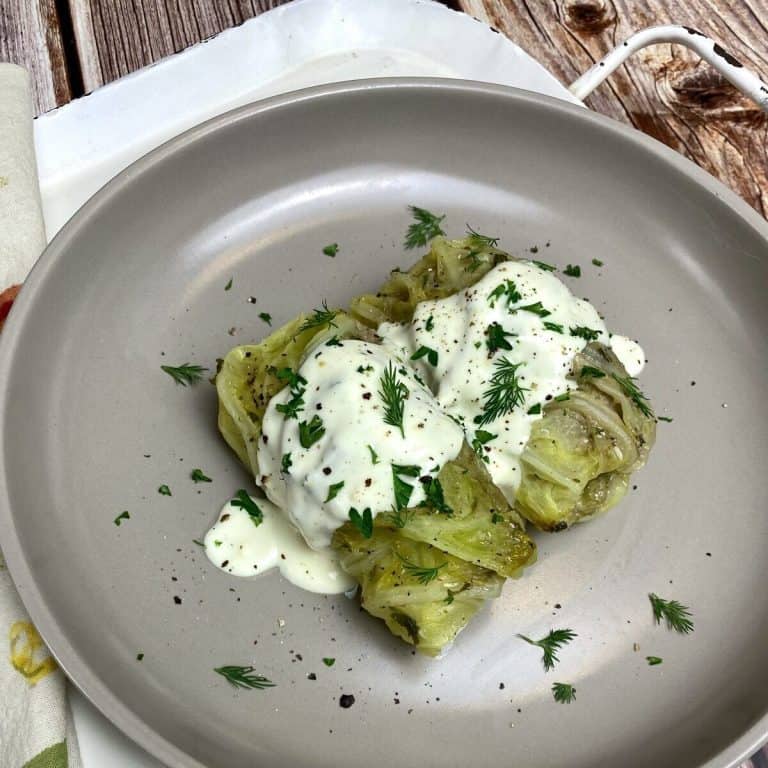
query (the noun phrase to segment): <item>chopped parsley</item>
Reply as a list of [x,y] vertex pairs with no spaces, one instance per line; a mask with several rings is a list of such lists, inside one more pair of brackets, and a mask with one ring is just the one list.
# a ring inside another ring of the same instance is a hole
[[123,520],[127,520],[130,519],[130,515],[128,511],[123,511],[113,521],[115,525],[119,527]]
[[339,347],[343,346],[342,340],[336,335],[335,335],[325,343],[325,346],[339,346]]
[[429,364],[435,367],[438,365],[438,351],[423,345],[409,358],[414,361],[426,357]]
[[139,653],[137,653],[136,658],[137,661],[142,661],[144,658],[145,654],[141,652]]
[[602,267],[605,263],[603,261],[596,258],[592,258],[592,264],[598,267]]
[[673,421],[673,417],[659,416],[658,415],[657,420],[660,421],[671,423]]
[[298,419],[298,415],[304,408],[304,401],[303,397],[306,390],[306,380],[298,373],[287,367],[275,371],[275,376],[290,388],[291,399],[286,403],[280,403],[276,405],[276,410],[284,415],[285,420],[292,418]]
[[265,312],[260,312],[258,316],[264,322],[270,326],[272,325],[272,317],[269,313]]
[[485,430],[479,429],[475,431],[472,441],[472,447],[476,454],[481,457],[484,461],[488,462],[488,458],[485,454],[483,447],[484,445],[499,436],[491,433]]
[[579,278],[581,275],[581,269],[579,265],[574,265],[568,264],[564,270],[563,269],[563,274],[570,277]]
[[230,278],[228,282],[226,284],[224,289],[225,291],[229,291],[232,287],[233,283],[233,278]]
[[345,483],[344,481],[340,481],[340,482],[332,484],[329,487],[328,493],[324,503],[328,503],[336,497],[341,489],[343,488]]
[[263,514],[261,510],[255,502],[249,495],[245,489],[239,489],[234,497],[231,501],[231,505],[244,510],[249,516],[254,525],[257,527],[263,522]]
[[548,272],[552,272],[556,271],[556,267],[550,264],[541,261],[535,260],[530,261],[540,269]]
[[556,682],[552,687],[553,696],[556,702],[561,703],[570,703],[576,699],[576,689],[572,684]]
[[331,667],[333,666],[335,662],[335,658],[329,657],[324,657],[322,660],[326,667]]
[[164,484],[158,487],[158,491],[159,495],[172,496],[172,493],[168,485]]
[[204,372],[209,370],[198,365],[193,365],[189,363],[184,363],[179,366],[173,366],[161,365],[161,370],[168,374],[178,384],[185,386],[195,384],[201,380]]
[[204,474],[203,470],[196,468],[192,470],[190,475],[191,479],[196,483],[204,482],[208,483],[212,482],[212,479]]
[[420,504],[421,507],[428,506],[441,513],[449,515],[453,514],[452,508],[445,503],[443,488],[440,482],[436,477],[428,476],[420,478],[425,495],[425,501]]
[[537,415],[541,413],[542,409],[541,403],[537,403],[530,407],[527,412],[528,415]]
[[272,682],[265,677],[253,674],[255,670],[253,666],[225,666],[218,668],[213,668],[215,672],[221,675],[232,685],[237,688],[246,689],[263,689],[276,686]]
[[589,328],[585,326],[577,326],[575,327],[570,327],[569,330],[571,336],[582,338],[589,342],[595,341],[601,335],[602,331]]
[[371,461],[373,465],[375,465],[379,463],[379,459],[377,453],[369,443],[367,446],[371,456]]
[[655,656],[646,656],[646,660],[649,666],[659,665],[663,663],[663,659],[659,657]]
[[366,507],[361,514],[356,508],[352,507],[349,511],[348,515],[351,522],[364,538],[371,538],[373,533],[373,518],[370,508]]
[[547,317],[552,313],[543,307],[540,301],[517,308],[518,309],[524,311],[530,312],[535,314],[542,318]]
[[664,619],[668,628],[683,634],[688,634],[694,630],[694,625],[691,619],[692,615],[689,608],[674,600],[665,600],[651,592],[648,596],[652,606],[655,623],[658,624]]
[[554,401],[558,402],[562,402],[566,401],[570,399],[570,392],[566,392],[554,397]]
[[339,246],[338,243],[332,243],[323,247],[322,252],[327,256],[332,258],[336,256],[339,250]]
[[316,415],[308,422],[304,421],[299,423],[299,440],[302,447],[306,449],[310,448],[315,443],[322,438],[326,431],[321,418]]
[[408,506],[413,490],[413,486],[401,478],[401,476],[415,478],[419,476],[420,468],[414,465],[401,465],[391,464],[392,469],[393,485],[395,500],[395,510],[401,510]]
[[505,282],[498,285],[488,296],[489,305],[494,309],[497,299],[505,298],[508,308],[521,300],[522,296],[518,291],[515,282],[511,280],[506,280]]
[[287,452],[281,456],[281,471],[286,474],[289,473],[290,468],[293,464],[292,461],[291,452]]
[[544,321],[543,325],[545,329],[551,331],[556,332],[562,334],[564,333],[563,325],[547,321]]
[[408,228],[406,235],[404,244],[406,249],[412,249],[418,247],[424,246],[435,237],[441,235],[446,235],[440,225],[445,218],[445,214],[438,216],[423,208],[415,206],[409,206],[409,209],[415,221]]
[[424,327],[426,331],[430,332],[433,330],[434,326],[434,320],[432,315],[430,315],[427,319]]
[[357,372],[362,374],[363,373],[369,372],[373,370],[373,366],[371,365],[364,366],[360,365],[356,370]]
[[507,350],[511,350],[512,346],[507,339],[517,335],[507,331],[497,322],[493,322],[487,327],[485,332],[486,338],[486,344],[488,351],[489,357],[494,355],[500,349]]
[[407,386],[397,378],[397,373],[391,361],[380,378],[379,396],[384,406],[384,423],[399,428],[402,437],[404,437],[404,403],[409,394]]

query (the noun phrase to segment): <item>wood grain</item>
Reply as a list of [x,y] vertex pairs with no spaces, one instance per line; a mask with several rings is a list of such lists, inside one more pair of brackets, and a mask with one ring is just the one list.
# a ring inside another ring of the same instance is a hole
[[[768,117],[691,51],[679,45],[660,45],[640,51],[585,101],[593,110],[633,125],[693,160],[733,189],[764,216],[768,216]],[[500,30],[549,69],[564,83],[570,83],[630,34],[646,26],[674,23],[693,27],[711,37],[759,75],[768,80],[768,0],[686,0],[536,0],[458,0],[463,10]]]
[[283,0],[68,0],[75,35],[85,91],[89,92],[102,85],[212,36],[287,1]]
[[25,67],[30,73],[35,110],[37,115],[71,99],[70,82],[65,62],[63,43],[54,0],[1,0],[0,5],[0,61],[15,63]]

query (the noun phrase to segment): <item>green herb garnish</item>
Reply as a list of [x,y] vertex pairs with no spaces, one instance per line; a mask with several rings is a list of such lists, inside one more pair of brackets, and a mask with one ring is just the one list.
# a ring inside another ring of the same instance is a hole
[[466,234],[473,248],[494,248],[498,245],[499,239],[498,237],[491,237],[481,234],[473,229],[471,226],[467,225]]
[[224,290],[227,291],[228,291],[232,288],[233,282],[233,278],[232,279],[231,277],[225,286]]
[[563,271],[564,275],[572,277],[577,278],[581,276],[581,270],[580,266],[568,264]]
[[439,217],[427,210],[416,206],[409,206],[409,209],[415,221],[408,227],[404,244],[406,249],[412,249],[418,247],[425,246],[430,240],[439,235],[446,235],[440,225],[445,218],[445,214]]
[[431,348],[423,345],[409,358],[414,361],[426,357],[429,364],[435,367],[438,365],[438,352]]
[[671,423],[673,421],[673,417],[659,416],[658,415],[657,420],[660,421]]
[[366,507],[361,514],[356,508],[352,507],[349,511],[348,515],[351,522],[354,526],[361,534],[366,539],[371,538],[373,531],[373,520],[370,508]]
[[323,300],[321,308],[317,308],[313,311],[313,315],[306,320],[299,328],[299,333],[315,328],[322,327],[327,325],[331,327],[337,327],[334,320],[338,312],[328,309],[327,302]]
[[200,547],[205,547],[204,543],[201,541],[196,539],[192,539],[193,543]]
[[323,247],[322,252],[327,256],[332,258],[336,256],[339,250],[339,246],[338,243],[332,243]]
[[325,346],[336,346],[340,347],[343,346],[342,340],[336,335],[335,335],[325,343]]
[[343,488],[345,483],[344,481],[340,481],[340,482],[330,485],[327,496],[324,503],[327,503],[334,499],[338,495],[339,491]]
[[563,334],[564,330],[562,325],[547,321],[543,323],[545,329],[551,331]]
[[212,482],[212,479],[204,474],[203,470],[196,468],[192,470],[190,475],[191,479],[196,483],[205,482],[209,483]]
[[289,473],[289,470],[292,465],[292,461],[291,452],[287,452],[281,456],[281,471],[286,474]]
[[480,426],[488,424],[512,412],[515,407],[524,405],[525,394],[529,389],[521,386],[517,374],[517,370],[523,363],[513,363],[504,357],[494,362],[495,371],[490,380],[490,386],[483,394],[484,399],[483,412],[474,418],[474,422]]
[[255,670],[253,666],[224,666],[219,668],[214,668],[214,672],[218,673],[227,679],[230,684],[237,688],[248,689],[263,689],[276,686],[272,682],[265,677],[253,674]]
[[201,380],[204,372],[209,370],[198,365],[193,365],[189,363],[185,363],[175,367],[173,366],[161,365],[161,370],[173,378],[176,383],[185,386],[194,384]]
[[603,261],[596,258],[592,258],[592,264],[598,267],[602,267],[605,263]]
[[387,517],[394,527],[400,529],[405,527],[415,514],[415,510],[406,508],[398,509],[393,509],[393,511],[387,515]]
[[401,437],[404,437],[404,409],[405,399],[409,396],[409,391],[405,384],[398,380],[395,368],[390,361],[380,380],[379,396],[384,406],[384,423],[400,428]]
[[579,378],[602,378],[607,375],[601,370],[595,367],[589,366],[583,366],[579,373]]
[[371,445],[369,444],[367,447],[370,453],[371,457],[371,461],[373,465],[379,464],[379,460],[378,455]]
[[653,415],[648,399],[639,388],[635,384],[636,379],[628,375],[624,377],[619,376],[614,373],[610,375],[619,384],[626,395],[633,401],[644,416],[648,417]]
[[289,387],[291,398],[287,403],[277,403],[276,410],[284,415],[285,420],[292,418],[298,419],[298,415],[304,408],[304,401],[303,396],[307,382],[301,375],[289,368],[285,367],[276,371],[275,376]]
[[136,658],[137,661],[142,661],[144,658],[145,654],[140,652],[141,653],[137,653]]
[[123,511],[113,521],[115,525],[119,527],[123,520],[127,520],[130,519],[130,515],[128,511]]
[[249,516],[254,525],[257,527],[263,522],[263,512],[249,495],[245,489],[239,489],[234,497],[231,501],[231,506],[243,509]]
[[322,660],[324,664],[328,667],[332,667],[333,666],[335,662],[335,658],[329,657],[324,657]]
[[403,476],[415,478],[419,476],[420,468],[414,465],[399,465],[391,464],[392,469],[393,483],[395,502],[395,509],[400,510],[407,507],[414,487],[400,477]]
[[477,455],[487,462],[488,458],[485,454],[483,447],[484,445],[499,436],[478,428],[475,432],[472,441],[472,447]]
[[398,553],[396,553],[399,560],[403,563],[405,570],[417,580],[421,585],[426,585],[435,580],[439,574],[439,570],[447,565],[447,561],[435,567],[430,567],[420,566],[411,562]]
[[265,312],[260,312],[258,316],[264,322],[270,326],[272,325],[272,317],[269,313]]
[[542,318],[547,317],[552,313],[545,309],[540,301],[534,303],[516,308],[516,311],[519,310],[530,312],[535,314]]
[[302,447],[308,449],[315,443],[322,438],[326,431],[321,418],[316,415],[308,422],[304,421],[299,423],[299,440]]
[[497,300],[503,298],[506,300],[508,308],[521,300],[522,296],[517,290],[515,282],[511,280],[507,280],[498,286],[488,295],[489,304],[493,309]]
[[550,264],[541,261],[535,260],[530,260],[533,264],[544,271],[550,272],[554,272],[557,268]]
[[362,374],[373,370],[373,366],[369,365],[365,366],[360,365],[356,370],[357,372]]
[[164,484],[158,487],[158,491],[159,495],[172,496],[172,493],[168,485]]
[[561,703],[571,703],[576,697],[576,688],[570,684],[555,682],[552,687],[553,696],[556,702]]
[[601,335],[602,331],[589,328],[585,326],[577,326],[575,327],[570,327],[569,330],[571,336],[582,338],[589,342],[595,341]]
[[687,634],[693,631],[694,625],[691,619],[692,615],[689,608],[674,600],[666,600],[659,597],[653,593],[649,593],[649,599],[653,609],[654,619],[656,624],[660,623],[663,618],[666,622],[668,628],[683,634]]
[[500,349],[507,350],[511,350],[512,346],[506,338],[516,336],[516,334],[506,331],[498,322],[493,322],[487,327],[485,332],[486,338],[486,345],[488,349],[489,356],[493,355]]
[[537,415],[541,413],[542,409],[541,403],[537,403],[530,407],[527,412],[528,415]]
[[430,332],[432,331],[434,327],[434,322],[433,317],[431,314],[430,316],[426,321],[425,326],[424,326],[426,331]]
[[646,660],[649,666],[659,665],[663,663],[663,659],[659,657],[655,656],[646,656]]
[[562,402],[566,401],[570,399],[570,392],[566,392],[554,397],[554,401],[558,402]]
[[540,640],[535,641],[524,635],[520,634],[516,636],[530,644],[538,647],[543,650],[543,655],[542,659],[545,671],[551,670],[559,660],[557,652],[561,647],[575,638],[578,635],[570,629],[558,629],[549,631],[548,635]]
[[428,506],[441,513],[448,515],[452,515],[453,511],[451,507],[445,503],[443,489],[439,480],[435,477],[428,476],[420,479],[425,495],[425,501],[418,505],[422,507]]

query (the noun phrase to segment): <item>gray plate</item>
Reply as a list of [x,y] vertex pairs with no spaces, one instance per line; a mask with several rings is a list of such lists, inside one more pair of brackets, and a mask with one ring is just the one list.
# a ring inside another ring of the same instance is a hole
[[[709,176],[652,140],[583,109],[500,87],[442,81],[380,81],[319,88],[246,107],[190,131],[129,168],[84,207],[48,248],[20,296],[0,345],[1,411],[0,532],[11,571],[34,620],[66,671],[106,715],[153,753],[173,766],[538,766],[731,766],[764,738],[768,719],[765,472],[768,414],[765,395],[768,264],[765,223]],[[348,600],[302,593],[275,575],[244,582],[215,571],[196,544],[222,503],[249,479],[216,433],[216,393],[206,382],[190,390],[175,385],[159,368],[189,360],[210,366],[234,344],[257,340],[268,332],[257,313],[270,311],[276,325],[322,300],[341,305],[414,257],[401,249],[409,202],[446,212],[449,233],[462,233],[465,222],[496,236],[515,254],[537,245],[540,259],[582,265],[583,277],[570,283],[604,312],[611,328],[641,338],[650,361],[642,383],[660,412],[675,419],[659,425],[658,445],[628,499],[610,515],[560,535],[539,536],[540,562],[474,621],[442,661],[415,656]],[[693,607],[697,630],[685,638],[653,624],[647,593],[653,591]],[[579,632],[553,673],[544,674],[538,651],[515,638],[516,631],[539,637],[555,626]],[[226,664],[251,664],[279,685],[267,691],[235,691],[211,669]],[[555,680],[574,683],[578,699],[568,706],[554,703],[549,689]],[[196,487],[188,477],[201,466],[215,482]],[[322,245],[340,242],[335,260],[322,255]],[[357,697],[352,709],[339,708],[342,692]],[[119,529],[112,520],[124,509],[132,515]],[[645,655],[663,656],[663,666],[648,667]],[[172,498],[156,493],[161,483],[171,485]]]

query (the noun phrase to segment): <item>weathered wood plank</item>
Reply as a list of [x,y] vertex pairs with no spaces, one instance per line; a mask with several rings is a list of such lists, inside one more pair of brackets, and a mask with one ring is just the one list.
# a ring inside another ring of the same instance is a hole
[[[586,100],[592,109],[633,125],[680,152],[726,183],[764,216],[768,215],[768,117],[693,53],[682,46],[659,45],[639,52]],[[768,75],[768,0],[687,0],[567,0],[459,0],[462,9],[494,26],[527,51],[565,83],[569,83],[631,33],[647,26],[674,23],[693,27],[721,43],[724,48],[766,79]]]
[[0,61],[12,62],[28,68],[31,77],[35,110],[38,114],[51,109],[70,100],[72,93],[65,63],[64,50],[54,0],[2,0],[0,11]]
[[288,0],[68,0],[74,28],[85,90],[89,92],[102,85],[239,24]]

